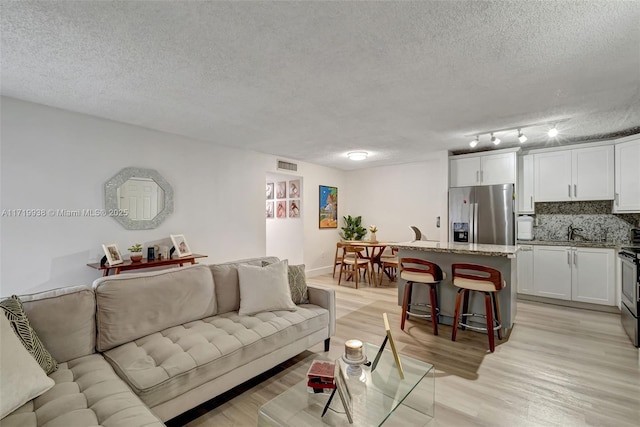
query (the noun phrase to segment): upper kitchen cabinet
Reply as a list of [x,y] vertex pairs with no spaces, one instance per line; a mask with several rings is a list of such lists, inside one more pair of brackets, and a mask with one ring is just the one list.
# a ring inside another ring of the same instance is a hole
[[518,201],[518,213],[534,213],[534,162],[533,155],[518,156],[518,187],[516,197]]
[[458,187],[512,183],[516,183],[516,152],[520,149],[509,149],[507,150],[502,150],[498,153],[482,155],[467,155],[451,157],[450,162],[450,187]]
[[640,138],[636,135],[634,139],[620,143],[615,145],[615,200],[613,208],[614,212],[640,212]]
[[612,145],[544,152],[534,154],[534,171],[535,179],[534,190],[536,202],[604,200],[612,200],[614,196],[614,150]]

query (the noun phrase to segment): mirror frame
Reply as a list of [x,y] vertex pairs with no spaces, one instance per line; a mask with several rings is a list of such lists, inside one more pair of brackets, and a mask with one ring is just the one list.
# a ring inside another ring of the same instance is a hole
[[118,204],[117,189],[128,180],[135,177],[146,178],[152,179],[164,192],[164,207],[152,220],[132,220],[127,216],[110,215],[126,229],[131,230],[140,230],[153,229],[159,226],[173,211],[174,206],[173,195],[173,190],[171,186],[156,170],[152,169],[133,167],[125,167],[105,183],[105,208],[107,212],[113,211],[117,211],[119,208]]

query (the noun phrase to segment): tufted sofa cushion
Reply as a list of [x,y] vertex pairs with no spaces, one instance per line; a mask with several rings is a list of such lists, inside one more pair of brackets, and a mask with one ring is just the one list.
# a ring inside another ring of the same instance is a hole
[[265,312],[250,316],[239,316],[237,312],[231,312],[169,328],[107,351],[104,356],[114,367],[118,373],[147,405],[154,407],[232,370],[290,344],[314,332],[328,327],[329,313],[326,309],[310,304],[299,305],[296,312],[285,311]]
[[135,427],[142,426],[163,426],[164,424],[153,414],[115,373],[101,355],[94,354],[76,359],[59,365],[58,370],[49,376],[56,382],[52,388],[35,399],[28,402],[0,421],[0,427],[33,427],[44,426],[48,427],[121,426]]
[[117,346],[176,325],[214,315],[216,314],[216,301],[212,274],[208,266],[197,264],[186,267],[147,273],[137,273],[103,277],[94,281],[96,304],[97,333],[96,350],[105,351]]

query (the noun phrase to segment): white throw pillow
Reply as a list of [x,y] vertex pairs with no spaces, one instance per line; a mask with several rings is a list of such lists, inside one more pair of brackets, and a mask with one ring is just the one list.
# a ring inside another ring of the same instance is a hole
[[242,264],[238,265],[238,273],[240,293],[240,302],[239,315],[252,315],[261,312],[268,311],[285,310],[294,311],[298,307],[293,303],[288,282],[288,266],[286,261],[281,261],[264,267]]
[[29,401],[39,396],[54,386],[55,382],[45,374],[42,368],[35,359],[27,350],[15,334],[8,319],[0,311],[0,420]]

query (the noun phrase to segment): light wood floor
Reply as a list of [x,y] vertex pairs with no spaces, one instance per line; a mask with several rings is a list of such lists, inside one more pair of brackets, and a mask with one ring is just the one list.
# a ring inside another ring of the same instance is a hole
[[[338,358],[343,351],[345,339],[354,338],[379,344],[383,338],[382,313],[387,311],[399,352],[436,365],[436,406],[433,426],[640,426],[640,353],[631,343],[621,327],[619,315],[524,301],[518,301],[516,323],[508,337],[498,343],[494,354],[488,352],[486,335],[469,331],[459,331],[456,343],[450,340],[451,328],[440,324],[439,336],[432,336],[431,323],[421,320],[409,320],[404,332],[400,330],[400,308],[397,304],[397,290],[394,283],[384,282],[382,288],[361,287],[356,291],[351,283],[339,287],[330,274],[308,279],[309,283],[335,288],[338,320],[336,335],[332,339],[329,357]],[[171,421],[169,426],[256,426],[259,407],[304,378],[311,360],[324,351],[320,344],[237,388]]]

